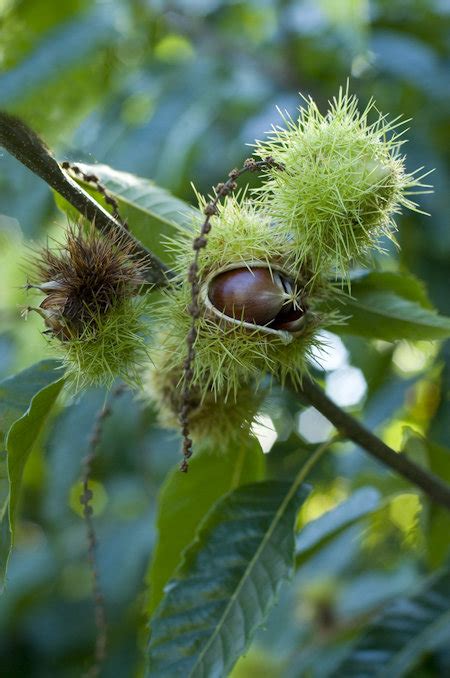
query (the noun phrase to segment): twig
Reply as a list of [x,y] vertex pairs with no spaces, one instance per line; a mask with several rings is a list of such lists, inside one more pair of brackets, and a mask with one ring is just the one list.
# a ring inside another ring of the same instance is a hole
[[440,504],[450,510],[450,487],[443,482],[439,477],[417,465],[404,455],[396,452],[366,428],[358,421],[334,403],[313,380],[308,377],[304,376],[300,386],[291,382],[290,387],[301,395],[334,425],[339,432],[363,448],[371,455],[418,487],[433,501]]
[[147,262],[146,278],[147,282],[159,286],[166,286],[173,276],[166,265],[153,253],[145,248],[119,221],[100,205],[65,172],[36,133],[32,130],[20,119],[0,111],[0,144],[23,164],[40,177],[100,230],[107,234],[119,232],[131,242],[136,257]]
[[[95,678],[99,675],[102,664],[106,657],[107,639],[107,623],[105,603],[100,581],[96,552],[96,547],[98,542],[93,521],[93,508],[90,503],[93,497],[93,493],[89,488],[92,466],[102,435],[105,420],[110,416],[112,411],[110,405],[105,405],[97,414],[92,434],[89,443],[89,450],[83,461],[83,467],[82,482],[83,492],[79,499],[83,507],[83,515],[85,520],[87,534],[88,558],[92,579],[92,590],[94,603],[95,621],[97,631],[93,664],[88,671],[84,674],[84,678]],[[122,384],[113,391],[112,397],[118,397],[124,392],[126,385]]]
[[[174,275],[162,261],[140,243],[127,229],[117,212],[117,202],[100,189],[109,204],[113,205],[116,213],[112,216],[88,195],[63,169],[74,169],[69,163],[63,163],[61,167],[35,132],[17,118],[0,111],[0,144],[21,162],[44,180],[81,213],[105,233],[121,231],[132,241],[136,255],[148,261],[146,280],[160,287],[169,284]],[[301,388],[292,384],[293,388],[302,395],[346,436],[362,447],[370,454],[419,487],[432,499],[450,510],[450,488],[436,476],[422,469],[406,457],[395,452],[356,420],[333,403],[313,381],[304,376]],[[249,158],[240,169],[231,170],[227,181],[215,186],[215,196],[204,208],[206,218],[193,244],[195,254],[188,273],[188,279],[192,288],[192,298],[189,312],[192,318],[192,325],[187,337],[187,356],[183,365],[183,388],[180,412],[180,420],[183,438],[183,459],[180,470],[187,472],[188,460],[192,454],[192,441],[190,437],[188,420],[191,383],[193,376],[192,364],[195,356],[196,320],[200,313],[198,302],[199,287],[198,274],[199,253],[207,244],[207,235],[211,229],[210,218],[218,213],[217,207],[221,199],[235,190],[237,179],[247,171],[257,171],[263,168],[273,166],[284,169],[270,157],[258,161]],[[91,453],[86,457],[84,482],[85,514],[90,532],[90,558],[94,557],[95,535],[92,531],[91,508],[88,503],[92,495],[87,486],[90,468],[98,440],[93,433]],[[96,430],[100,430],[102,421],[110,411],[107,407],[100,415]],[[86,179],[98,183],[98,178],[93,175]],[[93,560],[93,572],[97,572]]]
[[229,172],[227,181],[218,184],[214,189],[214,197],[204,208],[205,219],[201,227],[200,234],[193,240],[194,259],[189,267],[188,276],[188,281],[191,285],[191,303],[188,310],[192,320],[191,327],[187,337],[187,356],[183,364],[183,387],[179,417],[183,439],[183,459],[180,466],[181,471],[188,472],[188,460],[192,455],[192,440],[190,436],[189,427],[190,400],[193,371],[192,367],[195,356],[194,344],[197,336],[196,321],[200,314],[198,299],[200,289],[198,275],[199,268],[198,263],[200,251],[207,246],[207,236],[211,229],[211,217],[218,214],[218,205],[222,198],[233,192],[237,187],[236,180],[243,174],[247,172],[255,172],[268,167],[276,167],[281,170],[285,169],[281,164],[276,162],[273,157],[269,156],[257,162],[252,158],[247,159],[240,169],[234,169]]

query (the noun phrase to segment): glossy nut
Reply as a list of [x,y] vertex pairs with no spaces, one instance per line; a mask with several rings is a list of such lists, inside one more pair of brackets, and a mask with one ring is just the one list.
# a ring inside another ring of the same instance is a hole
[[249,323],[292,331],[289,326],[303,315],[303,311],[295,307],[293,301],[293,289],[290,280],[277,271],[264,267],[256,267],[249,268],[236,268],[220,273],[211,280],[208,290],[208,296],[211,303],[216,309],[225,315]]
[[299,332],[305,324],[305,308],[292,308],[292,304],[291,307],[287,309],[283,309],[269,325],[272,328],[278,330],[282,330],[290,332]]

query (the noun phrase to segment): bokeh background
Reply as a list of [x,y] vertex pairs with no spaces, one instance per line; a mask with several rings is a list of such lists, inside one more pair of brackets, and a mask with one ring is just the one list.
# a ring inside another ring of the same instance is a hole
[[[412,118],[407,144],[408,168],[433,168],[434,194],[424,196],[421,205],[432,217],[407,213],[399,219],[400,250],[377,262],[378,267],[412,271],[424,280],[433,303],[441,312],[450,314],[449,276],[450,231],[448,227],[449,47],[450,7],[448,0],[152,0],[0,0],[0,107],[23,117],[62,159],[103,163],[150,178],[187,201],[193,201],[192,181],[204,193],[251,152],[245,147],[279,121],[276,106],[294,113],[300,102],[298,92],[312,95],[322,109],[348,78],[363,107],[374,96],[381,111]],[[320,465],[314,476],[314,490],[303,511],[302,521],[311,521],[362,487],[361,502],[374,501],[373,514],[339,534],[303,567],[249,652],[236,668],[234,676],[327,676],[339,658],[353,629],[393,596],[409,590],[423,573],[445,560],[450,524],[441,511],[424,508],[410,489],[350,445],[341,445]],[[0,607],[0,675],[12,677],[78,676],[88,663],[94,639],[89,576],[85,556],[85,529],[78,510],[80,464],[96,410],[103,402],[105,393],[93,390],[59,411],[37,445],[27,466],[16,549]],[[115,403],[95,468],[96,519],[100,538],[99,559],[111,627],[110,650],[104,676],[137,676],[145,633],[143,580],[155,537],[154,519],[158,487],[179,456],[177,435],[157,428],[153,411],[127,394]],[[330,352],[317,368],[334,400],[358,414],[393,447],[406,447],[420,462],[440,453],[442,474],[450,477],[448,438],[450,373],[448,348],[432,342],[390,343],[329,335]],[[58,234],[65,223],[47,186],[0,149],[0,374],[2,378],[50,354],[38,318],[20,319],[20,309],[28,303],[23,290],[29,246]],[[275,393],[257,431],[276,474],[288,473],[297,450],[330,436],[330,426],[311,408],[302,409],[284,394]],[[450,667],[450,656],[443,653],[428,658],[415,676],[443,676]]]

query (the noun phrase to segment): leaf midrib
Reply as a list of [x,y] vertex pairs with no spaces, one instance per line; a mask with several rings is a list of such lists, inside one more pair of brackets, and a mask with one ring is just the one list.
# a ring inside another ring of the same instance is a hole
[[199,654],[196,661],[188,676],[193,676],[195,670],[201,663],[212,644],[218,635],[232,607],[235,603],[241,591],[244,584],[247,580],[251,572],[273,533],[279,521],[283,515],[290,501],[295,494],[298,488],[298,484],[296,479],[281,503],[267,531],[264,535],[260,545],[253,556],[244,572],[240,581],[235,591],[231,596],[227,605],[213,633],[202,650]]

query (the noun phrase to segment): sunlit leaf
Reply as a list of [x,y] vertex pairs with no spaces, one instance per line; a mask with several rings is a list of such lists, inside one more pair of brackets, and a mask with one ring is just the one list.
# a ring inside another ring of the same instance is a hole
[[33,49],[38,41],[42,40],[55,27],[63,26],[80,11],[80,0],[67,0],[52,7],[53,12],[43,12],[42,7],[34,3],[25,4],[13,3],[0,3],[0,13],[8,9],[8,31],[5,31],[2,37],[3,61],[4,70],[11,69]]
[[151,639],[149,649],[149,676],[226,676],[236,661],[245,651],[256,629],[265,619],[268,611],[275,601],[281,584],[293,571],[294,553],[294,526],[297,512],[307,493],[304,488],[298,489],[297,485],[278,481],[268,481],[241,487],[223,498],[216,504],[201,526],[196,540],[186,553],[185,561],[168,588],[167,593],[151,624]]
[[376,510],[380,505],[381,495],[377,489],[370,487],[365,487],[357,490],[347,499],[315,520],[305,525],[298,534],[296,540],[296,549],[297,565],[302,562],[319,547],[335,536],[339,534],[347,527]]
[[256,440],[250,439],[220,455],[204,453],[191,459],[188,477],[181,473],[178,466],[172,470],[162,487],[159,495],[157,526],[159,538],[150,567],[147,579],[149,591],[148,613],[151,615],[161,600],[164,587],[174,573],[181,560],[183,551],[193,540],[197,527],[214,503],[225,494],[241,485],[261,480],[264,476],[265,460],[260,447]]

